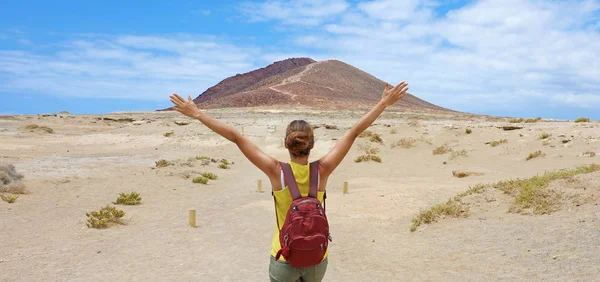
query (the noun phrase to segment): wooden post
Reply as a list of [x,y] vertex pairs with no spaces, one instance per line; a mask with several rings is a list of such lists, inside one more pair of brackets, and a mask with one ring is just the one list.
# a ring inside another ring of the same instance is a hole
[[343,194],[348,194],[348,182],[346,182],[348,181],[344,182],[343,190]]
[[258,180],[257,183],[257,191],[258,193],[262,193],[262,180]]
[[189,210],[189,225],[194,228],[196,228],[196,210]]

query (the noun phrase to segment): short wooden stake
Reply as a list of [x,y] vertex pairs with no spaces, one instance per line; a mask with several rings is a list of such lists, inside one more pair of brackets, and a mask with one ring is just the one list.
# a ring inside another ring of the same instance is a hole
[[244,126],[242,126],[241,129],[241,133],[244,133]]
[[258,180],[257,183],[257,191],[258,193],[262,193],[262,180]]
[[343,190],[343,194],[348,194],[348,182],[344,182]]
[[196,210],[189,210],[189,225],[194,228],[196,228]]

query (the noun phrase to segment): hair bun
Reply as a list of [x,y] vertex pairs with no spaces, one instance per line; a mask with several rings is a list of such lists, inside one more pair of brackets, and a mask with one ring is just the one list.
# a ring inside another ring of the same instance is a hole
[[313,131],[310,125],[306,121],[300,120],[294,120],[290,124],[286,130],[286,135],[285,142],[286,146],[292,155],[297,156],[305,155],[309,155],[310,151],[314,144],[314,138]]
[[292,154],[297,155],[298,155],[305,151],[310,145],[310,140],[309,136],[305,133],[301,132],[293,132],[288,135],[288,136],[286,140],[286,144],[288,148]]

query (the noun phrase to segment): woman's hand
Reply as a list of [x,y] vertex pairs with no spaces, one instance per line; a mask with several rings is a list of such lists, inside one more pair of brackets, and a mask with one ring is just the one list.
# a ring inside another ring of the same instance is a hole
[[403,81],[394,87],[390,89],[390,87],[389,83],[387,83],[383,92],[381,101],[387,106],[385,107],[392,105],[401,99],[407,96],[407,92],[409,88],[407,83]]
[[190,95],[188,95],[188,101],[185,101],[182,97],[175,93],[174,94],[170,96],[170,101],[175,105],[174,109],[184,115],[190,117],[195,118],[199,117],[198,116],[201,112],[193,101]]

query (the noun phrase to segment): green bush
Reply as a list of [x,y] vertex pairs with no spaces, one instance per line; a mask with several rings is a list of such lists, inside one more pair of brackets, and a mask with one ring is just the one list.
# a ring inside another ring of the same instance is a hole
[[134,205],[137,205],[141,203],[142,198],[141,198],[139,193],[135,192],[130,192],[132,193],[120,193],[114,204]]
[[122,224],[121,218],[125,215],[125,212],[117,209],[108,205],[104,207],[100,207],[102,208],[98,211],[92,211],[85,214],[88,218],[87,226],[90,228],[106,228],[111,223]]
[[209,179],[204,177],[197,177],[193,179],[193,183],[207,184]]
[[212,180],[217,180],[218,178],[219,177],[215,174],[211,173],[202,173],[201,175],[206,178]]

